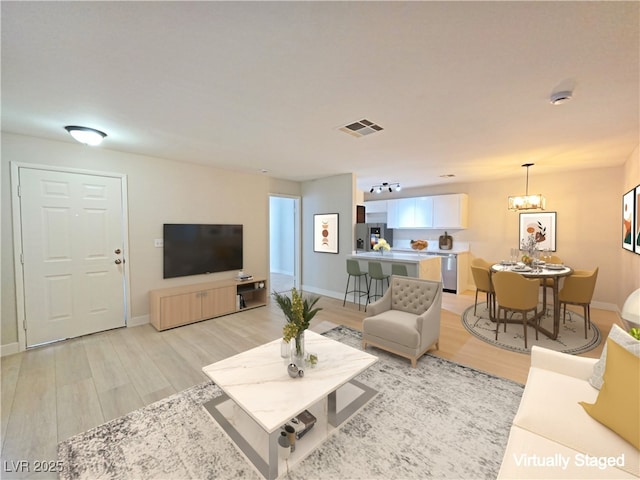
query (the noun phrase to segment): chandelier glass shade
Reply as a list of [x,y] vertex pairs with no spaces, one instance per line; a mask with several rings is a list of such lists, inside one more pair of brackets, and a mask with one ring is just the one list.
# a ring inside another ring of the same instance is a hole
[[508,196],[508,209],[513,211],[530,210],[538,209],[543,211],[546,207],[546,198],[541,194],[533,194],[529,195],[528,190],[528,171],[530,166],[535,165],[531,163],[521,165],[527,168],[526,187],[526,191],[525,195]]

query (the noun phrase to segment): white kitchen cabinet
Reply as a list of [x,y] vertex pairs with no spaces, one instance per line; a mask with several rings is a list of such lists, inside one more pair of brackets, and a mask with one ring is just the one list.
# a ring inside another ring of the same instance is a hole
[[387,200],[376,200],[374,201],[368,201],[364,202],[365,208],[366,213],[387,213]]
[[432,197],[412,197],[390,200],[388,201],[387,224],[388,228],[429,228],[432,226],[433,212],[433,204]]
[[364,202],[365,206],[365,215],[366,223],[387,223],[387,212],[388,204],[387,200],[378,200],[374,201],[370,201]]
[[414,198],[401,198],[387,201],[387,228],[411,228],[414,220],[415,208],[415,202]]
[[434,206],[434,197],[423,197],[415,197],[414,224],[414,228],[429,228],[433,226]]
[[394,199],[387,201],[387,228],[442,229],[467,228],[467,222],[468,198],[467,194],[451,194],[449,195],[428,196]]
[[467,194],[451,194],[449,195],[442,195],[431,197],[433,200],[433,228],[467,228],[468,222],[468,198]]

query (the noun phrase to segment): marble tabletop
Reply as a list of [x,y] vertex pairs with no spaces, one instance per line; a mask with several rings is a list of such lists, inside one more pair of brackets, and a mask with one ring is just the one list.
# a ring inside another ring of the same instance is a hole
[[492,265],[491,269],[493,272],[504,271],[512,271],[520,274],[526,277],[562,277],[567,276],[573,273],[573,269],[564,265],[549,265],[543,264],[536,268],[523,265],[525,264],[505,262],[503,263],[499,263]]
[[301,378],[291,378],[287,372],[288,361],[280,356],[281,338],[202,368],[203,372],[210,378],[239,406],[248,414],[267,432],[273,432],[293,417],[352,379],[377,361],[377,357],[343,344],[311,331],[307,330],[305,334],[305,348],[307,352],[317,354],[318,362],[314,368],[304,367],[305,375]]

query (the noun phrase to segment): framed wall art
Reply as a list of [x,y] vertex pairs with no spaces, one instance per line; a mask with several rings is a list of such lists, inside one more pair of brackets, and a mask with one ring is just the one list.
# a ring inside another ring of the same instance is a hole
[[547,249],[556,252],[556,221],[557,219],[556,212],[538,212],[536,213],[520,213],[519,238],[519,245],[523,244],[532,233],[534,235],[537,243],[538,250],[543,250]]
[[629,191],[623,195],[622,208],[622,247],[627,250],[634,252],[635,235],[637,221],[636,218],[636,204],[635,200],[637,187]]
[[338,252],[339,239],[338,222],[338,215],[336,212],[331,214],[314,214],[314,251],[316,252],[337,254]]
[[636,213],[635,218],[636,226],[634,238],[633,247],[634,251],[640,256],[640,184],[635,189],[636,193],[635,197],[636,197],[635,209]]

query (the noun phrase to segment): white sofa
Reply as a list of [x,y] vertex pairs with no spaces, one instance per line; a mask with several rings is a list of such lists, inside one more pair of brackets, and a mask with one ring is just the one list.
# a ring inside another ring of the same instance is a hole
[[534,346],[531,353],[531,367],[518,411],[513,421],[506,450],[498,477],[502,479],[520,479],[537,478],[558,479],[563,478],[586,479],[623,479],[640,477],[640,452],[611,430],[589,416],[578,402],[595,403],[599,391],[588,383],[597,360],[565,354]]

